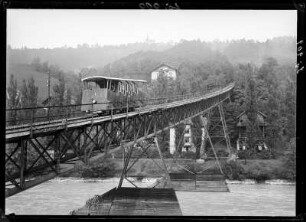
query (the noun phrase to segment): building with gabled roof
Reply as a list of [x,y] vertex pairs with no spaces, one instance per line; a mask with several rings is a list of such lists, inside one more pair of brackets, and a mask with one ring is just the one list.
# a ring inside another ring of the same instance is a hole
[[155,68],[151,71],[151,80],[156,80],[161,73],[162,73],[169,78],[176,79],[177,77],[177,69],[171,66],[165,64],[161,64]]
[[[237,116],[238,121],[237,125],[238,131],[237,150],[238,150],[242,149],[243,150],[247,149],[247,142],[249,139],[247,135],[247,128],[250,122],[246,111],[243,112]],[[257,110],[257,114],[256,123],[258,126],[259,130],[259,134],[255,139],[258,150],[267,149],[265,142],[266,131],[266,127],[269,125],[266,121],[267,116],[263,113]]]

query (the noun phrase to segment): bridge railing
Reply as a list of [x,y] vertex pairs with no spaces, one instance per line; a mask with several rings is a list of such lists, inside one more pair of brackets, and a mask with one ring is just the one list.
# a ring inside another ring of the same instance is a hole
[[[25,125],[32,125],[38,122],[48,122],[66,120],[76,118],[85,118],[92,117],[98,115],[96,112],[87,113],[83,111],[81,111],[81,107],[87,105],[92,105],[90,106],[101,104],[114,105],[110,102],[105,103],[99,103],[91,104],[93,103],[84,104],[64,105],[41,107],[31,107],[10,109],[6,109],[6,126]],[[168,97],[162,97],[146,99],[135,100],[131,101],[127,100],[127,102],[118,107],[118,105],[116,110],[124,113],[125,112],[133,111],[131,108],[131,103],[139,102],[137,103],[141,105],[137,109],[139,110],[150,108],[150,106],[154,106],[163,104],[173,102],[194,98],[205,95],[205,94],[214,92],[220,89],[222,87],[216,87],[212,88],[204,87],[204,90],[195,93],[191,93],[180,95],[176,95]],[[111,115],[116,114],[113,109],[102,110],[105,113]]]

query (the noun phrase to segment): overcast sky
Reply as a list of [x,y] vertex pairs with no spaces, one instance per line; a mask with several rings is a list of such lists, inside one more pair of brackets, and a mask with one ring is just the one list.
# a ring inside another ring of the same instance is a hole
[[172,41],[177,42],[182,39],[190,40],[194,39],[198,39],[206,41],[219,40],[244,39],[252,39],[260,41],[279,36],[297,36],[297,12],[293,10],[193,10],[57,10],[9,9],[7,12],[7,41],[13,48],[25,46],[29,48],[48,48],[61,47],[65,45],[69,47],[75,47],[79,44],[87,43],[92,46],[97,43],[100,45],[113,45],[138,42],[143,42],[148,37],[159,42],[165,42]]

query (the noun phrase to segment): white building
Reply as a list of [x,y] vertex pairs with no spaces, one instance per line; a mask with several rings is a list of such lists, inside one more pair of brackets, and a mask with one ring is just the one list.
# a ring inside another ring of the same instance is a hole
[[174,68],[168,65],[162,64],[160,65],[151,72],[151,80],[156,80],[161,73],[162,73],[169,78],[171,78],[175,80],[177,77],[177,70]]

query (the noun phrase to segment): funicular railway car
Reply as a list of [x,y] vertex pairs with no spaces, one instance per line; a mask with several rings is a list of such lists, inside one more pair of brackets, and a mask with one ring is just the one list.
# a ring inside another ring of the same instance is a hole
[[145,96],[142,90],[143,86],[146,82],[145,80],[127,79],[111,77],[101,76],[92,76],[81,79],[83,83],[82,104],[81,111],[98,113],[99,114],[108,114],[112,111],[114,113],[119,113],[128,109],[130,111],[142,105],[145,98]]

